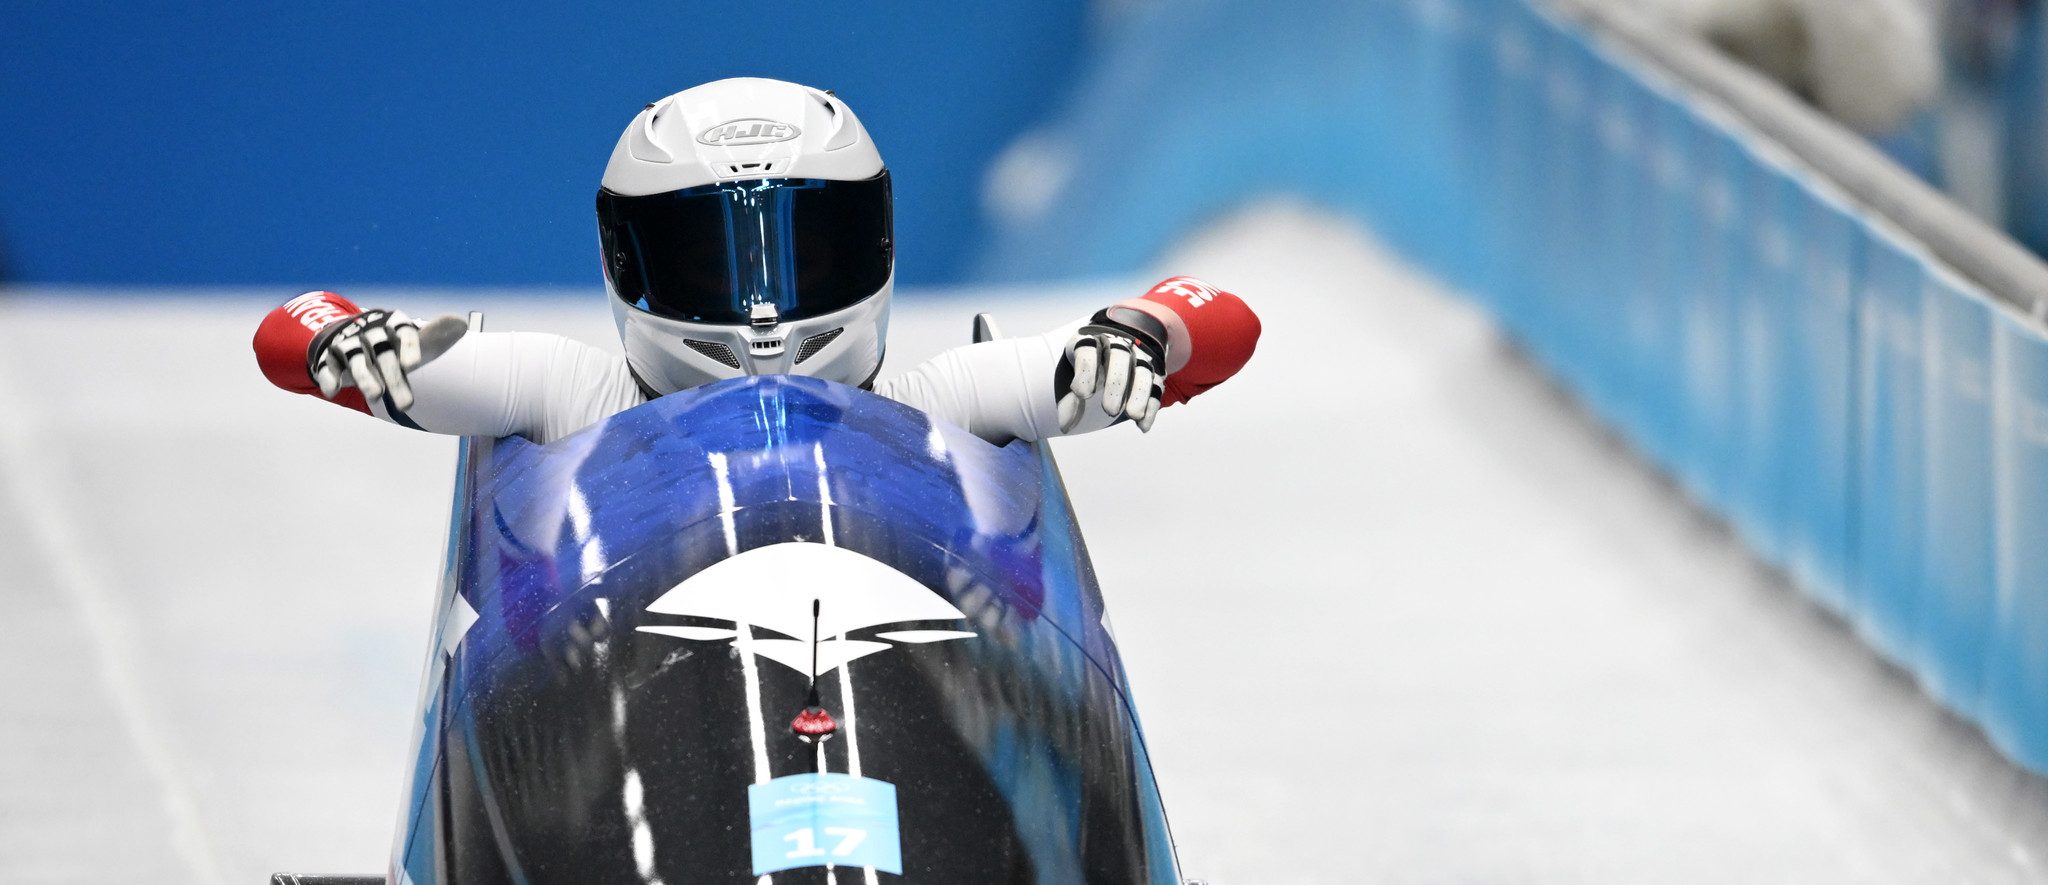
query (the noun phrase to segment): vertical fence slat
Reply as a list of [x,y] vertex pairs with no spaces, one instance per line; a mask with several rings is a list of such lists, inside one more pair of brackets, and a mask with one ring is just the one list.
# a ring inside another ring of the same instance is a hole
[[1991,393],[1992,311],[1987,301],[1969,285],[1945,273],[1931,274],[1923,294],[1925,508],[1922,567],[1923,595],[1917,613],[1924,638],[1908,662],[1932,694],[1961,716],[1981,718],[1985,649],[1990,637],[1994,592],[1994,504]]
[[1992,353],[1994,436],[1993,440],[1996,591],[1986,665],[1985,726],[1993,741],[2023,763],[2048,772],[2048,342],[2037,332],[2006,316],[1996,323]]
[[1796,418],[1786,395],[1786,376],[1799,340],[1795,336],[1798,275],[1795,260],[1804,242],[1785,214],[1800,196],[1791,181],[1787,161],[1762,146],[1746,144],[1741,186],[1746,196],[1746,258],[1748,271],[1736,299],[1734,322],[1733,390],[1738,413],[1731,518],[1744,540],[1771,563],[1784,567],[1787,544],[1786,488],[1793,478],[1785,427]]
[[1698,160],[1693,185],[1699,218],[1700,248],[1683,323],[1682,345],[1689,433],[1693,440],[1691,486],[1695,498],[1722,513],[1730,512],[1732,497],[1733,451],[1739,428],[1735,411],[1733,354],[1735,302],[1747,272],[1742,225],[1747,209],[1744,193],[1737,187],[1744,153],[1729,129],[1715,116],[1698,114],[1694,135]]
[[1676,97],[1658,93],[1649,104],[1643,145],[1652,175],[1654,216],[1649,221],[1655,236],[1654,275],[1641,294],[1647,303],[1648,345],[1644,352],[1644,393],[1649,432],[1642,444],[1653,461],[1668,472],[1681,475],[1688,460],[1681,362],[1685,303],[1692,290],[1691,270],[1698,259],[1698,219],[1688,185],[1694,174],[1692,116]]
[[1914,644],[1921,572],[1919,564],[1923,492],[1921,300],[1926,284],[1926,262],[1908,242],[1886,230],[1868,237],[1862,257],[1856,312],[1857,357],[1855,521],[1855,552],[1851,604],[1854,623],[1868,641],[1895,660],[1906,661]]
[[1795,469],[1791,520],[1788,527],[1788,562],[1793,578],[1824,606],[1839,612],[1847,612],[1850,550],[1851,470],[1854,459],[1853,439],[1854,280],[1864,237],[1860,222],[1852,211],[1812,181],[1801,181],[1803,199],[1790,208],[1788,222],[1799,226],[1806,246],[1797,305],[1799,344],[1785,378],[1797,401],[1796,420],[1786,428]]

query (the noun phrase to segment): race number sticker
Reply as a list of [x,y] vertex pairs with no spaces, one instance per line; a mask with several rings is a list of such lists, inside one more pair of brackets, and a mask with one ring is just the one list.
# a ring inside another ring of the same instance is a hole
[[791,775],[748,786],[753,872],[757,876],[794,868],[820,866],[871,867],[900,876],[902,865],[895,786],[890,783],[843,774],[811,774]]

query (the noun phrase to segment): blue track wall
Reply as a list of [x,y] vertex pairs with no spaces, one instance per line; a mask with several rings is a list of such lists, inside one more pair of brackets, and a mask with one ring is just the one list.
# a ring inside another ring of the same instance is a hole
[[642,104],[701,81],[736,75],[774,76],[837,90],[861,115],[894,169],[901,279],[912,282],[953,279],[979,234],[978,191],[985,162],[1060,93],[1081,52],[1086,0],[985,5],[916,0],[878,4],[657,2],[565,3],[101,4],[24,0],[0,5],[0,247],[13,282],[134,284],[276,284],[291,291],[356,283],[597,284],[593,201],[599,175],[619,132]]
[[[1131,21],[1110,39],[1109,63],[1041,138],[1060,178],[1044,212],[1010,219],[984,269],[996,277],[1129,270],[1209,216],[1256,195],[1286,193],[1360,215],[1396,246],[1481,300],[1530,354],[1765,557],[2024,765],[2048,773],[2048,355],[2041,324],[2008,311],[1729,116],[1522,0],[1379,0],[1367,3],[1181,4]],[[1224,45],[1241,51],[1190,61],[1187,47]],[[1259,293],[1280,313],[1286,293]]]

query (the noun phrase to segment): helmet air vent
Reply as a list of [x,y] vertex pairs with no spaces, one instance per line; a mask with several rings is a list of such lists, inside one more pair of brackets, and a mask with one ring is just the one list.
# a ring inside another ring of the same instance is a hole
[[757,357],[777,355],[782,351],[785,339],[779,338],[773,339],[755,340],[750,342],[749,346],[751,354]]
[[665,99],[642,110],[637,125],[630,126],[627,147],[631,156],[642,161],[660,163],[674,163],[674,156],[659,144],[655,132],[655,125],[669,105],[669,100]]
[[730,368],[738,368],[740,363],[738,358],[729,347],[723,344],[692,339],[685,339],[684,344],[692,350],[706,357],[725,365]]
[[854,144],[857,140],[856,135],[857,127],[850,126],[851,115],[843,112],[835,95],[829,90],[822,92],[812,90],[811,95],[823,105],[832,127],[826,139],[825,151],[837,150]]
[[746,176],[765,176],[777,174],[788,166],[788,160],[775,159],[745,162],[719,163],[715,167],[720,177],[727,178]]
[[844,332],[844,328],[836,328],[826,332],[806,338],[801,344],[794,362],[799,365],[814,356]]

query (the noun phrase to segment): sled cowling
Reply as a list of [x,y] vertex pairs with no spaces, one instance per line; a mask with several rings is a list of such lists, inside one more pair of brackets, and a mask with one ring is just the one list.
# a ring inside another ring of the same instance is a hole
[[[658,399],[545,447],[514,440],[469,444],[435,647],[423,696],[422,734],[392,882],[733,882],[822,883],[849,874],[886,882],[1177,882],[1169,836],[1105,610],[1054,464],[1038,445],[994,446],[886,398],[816,379],[777,376],[737,379]],[[795,733],[791,722],[815,701],[837,726],[823,741]]]

